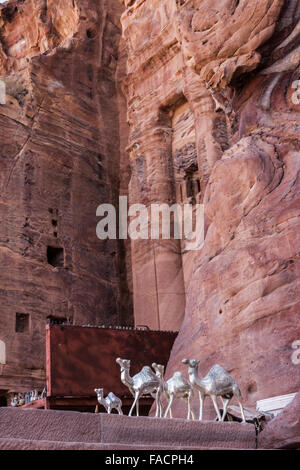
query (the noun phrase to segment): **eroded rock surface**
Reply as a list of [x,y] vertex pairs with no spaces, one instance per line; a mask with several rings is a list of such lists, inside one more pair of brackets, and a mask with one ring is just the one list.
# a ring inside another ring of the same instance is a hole
[[1,78],[6,86],[6,104],[0,106],[0,223],[0,339],[6,343],[6,363],[0,366],[0,390],[21,391],[44,386],[45,346],[45,325],[49,319],[70,321],[79,324],[131,324],[130,296],[127,287],[124,249],[114,240],[103,242],[96,238],[96,209],[100,203],[117,203],[122,177],[120,167],[126,168],[126,162],[121,162],[121,155],[125,156],[126,124],[126,104],[120,94],[119,82],[122,78],[121,62],[117,63],[121,32],[120,24],[121,6],[118,1],[18,0],[0,6],[0,64]]
[[[1,227],[1,296],[4,324],[0,339],[6,342],[8,363],[3,368],[2,388],[18,383],[29,384],[43,378],[42,340],[45,320],[48,315],[71,318],[78,323],[127,323],[132,283],[135,324],[161,329],[180,330],[166,373],[168,379],[175,370],[186,371],[181,363],[183,357],[200,358],[199,374],[204,375],[214,363],[221,363],[240,383],[246,406],[253,407],[258,399],[299,390],[299,364],[292,360],[292,344],[299,339],[299,216],[300,6],[298,0],[261,0],[257,2],[229,0],[124,0],[123,7],[116,1],[11,1],[1,8],[1,68],[7,91],[7,104],[1,107],[1,216],[5,223]],[[99,243],[95,237],[95,207],[102,202],[116,202],[118,193],[126,194],[129,180],[129,203],[144,203],[148,208],[153,203],[205,203],[205,242],[201,251],[187,251],[180,240],[144,240],[120,245],[115,242]],[[27,337],[15,333],[17,313],[22,330],[28,313],[32,327]],[[185,416],[186,412],[179,400],[174,406],[174,416]],[[129,137],[125,118],[126,106],[119,85],[122,80],[127,102]],[[27,365],[18,365],[20,356],[26,357]],[[121,44],[119,19],[124,8],[121,20],[123,35]],[[129,152],[130,168],[126,158],[125,145]]]
[[258,447],[268,449],[300,449],[300,393],[298,393],[292,402],[277,416],[271,421],[269,423],[262,433],[258,435]]
[[[133,259],[135,319],[151,326],[177,328],[184,319],[174,346],[166,374],[168,379],[176,370],[186,371],[180,360],[185,357],[200,359],[199,375],[204,376],[213,364],[219,363],[229,371],[240,384],[246,405],[253,408],[259,399],[299,390],[299,365],[292,361],[292,343],[300,337],[299,322],[299,183],[299,119],[300,103],[297,90],[299,75],[299,32],[300,6],[298,1],[266,0],[258,2],[238,1],[173,1],[139,0],[129,2],[122,17],[123,33],[128,48],[128,75],[126,84],[130,129],[130,157],[132,168],[130,198],[149,204],[153,202],[205,202],[205,242],[201,251],[185,253],[180,244],[161,242],[134,242]],[[175,416],[184,416],[183,404],[178,401],[174,406]]]

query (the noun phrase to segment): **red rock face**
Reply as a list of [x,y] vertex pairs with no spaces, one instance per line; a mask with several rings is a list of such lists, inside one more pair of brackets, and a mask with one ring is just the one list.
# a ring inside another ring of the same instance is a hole
[[[183,357],[200,359],[199,375],[203,377],[214,363],[221,363],[240,383],[246,405],[253,407],[258,399],[299,390],[299,366],[292,361],[292,343],[300,337],[299,322],[299,107],[296,88],[299,77],[299,6],[297,2],[277,0],[255,3],[244,1],[194,1],[166,2],[150,0],[130,2],[122,18],[123,34],[127,42],[128,56],[128,75],[126,84],[129,112],[132,176],[129,195],[133,200],[149,204],[153,202],[204,202],[206,235],[203,248],[196,253],[186,253],[174,242],[133,242],[133,259],[135,320],[152,326],[181,329],[173,349],[166,374],[167,379],[177,370],[188,372],[180,362]],[[194,181],[200,180],[200,193],[188,199],[188,182],[192,172]],[[175,416],[184,416],[186,411],[178,400],[174,407]]]
[[0,450],[17,449],[33,449],[114,450],[145,450],[170,449],[174,450],[187,449],[191,450],[200,449],[255,449],[255,427],[250,424],[242,425],[238,423],[201,423],[183,420],[163,420],[146,417],[133,418],[119,415],[102,413],[96,414],[65,411],[33,410],[29,412],[12,408],[8,409],[2,408],[0,412]]
[[123,160],[126,129],[121,121],[126,109],[120,93],[118,77],[122,77],[122,61],[117,70],[121,7],[118,1],[57,1],[28,0],[8,2],[0,8],[1,48],[0,68],[6,87],[6,104],[0,106],[0,216],[2,221],[0,229],[0,338],[6,345],[6,365],[0,365],[0,390],[18,391],[44,386],[44,347],[46,322],[49,317],[68,320],[77,324],[131,324],[130,297],[127,286],[124,249],[117,241],[99,241],[96,236],[96,209],[100,203],[116,203],[120,185],[125,186],[126,175],[120,179],[120,166],[125,169],[127,164]]
[[300,418],[299,414],[300,402],[300,393],[298,393],[292,402],[277,416],[268,425],[265,429],[258,437],[258,447],[268,449],[300,449]]
[[[180,360],[184,357],[200,359],[199,375],[205,375],[212,364],[221,363],[240,383],[246,405],[253,407],[258,399],[296,391],[299,387],[299,365],[292,361],[292,343],[299,338],[299,94],[299,2],[292,0],[262,0],[258,2],[227,0],[125,0],[121,19],[123,38],[119,47],[121,7],[117,1],[47,2],[22,1],[12,1],[1,9],[1,68],[8,95],[7,105],[1,107],[1,215],[5,223],[1,225],[1,296],[3,322],[0,337],[7,345],[7,363],[3,368],[0,388],[6,389],[43,380],[43,340],[46,317],[50,315],[71,319],[77,323],[125,323],[130,321],[130,294],[133,290],[135,324],[153,328],[179,330],[166,374],[167,379],[177,370],[185,370]],[[131,203],[142,203],[149,207],[153,203],[205,203],[205,243],[200,252],[187,252],[180,240],[143,240],[122,244],[112,241],[102,244],[95,238],[96,208],[101,202],[116,202],[118,194],[128,193]],[[179,402],[174,405],[174,416],[185,416],[186,411]],[[125,120],[126,104],[120,90],[121,80],[127,100],[129,135]],[[130,167],[124,150],[128,144]]]

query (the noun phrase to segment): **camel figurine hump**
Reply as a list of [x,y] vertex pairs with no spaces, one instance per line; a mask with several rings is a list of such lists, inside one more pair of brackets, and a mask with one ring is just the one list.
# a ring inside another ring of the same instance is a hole
[[122,409],[122,402],[120,398],[116,396],[113,392],[109,392],[109,394],[105,398],[103,392],[103,388],[99,388],[94,390],[97,395],[97,397],[98,403],[102,405],[106,410],[109,415],[113,409],[117,409],[118,413],[121,415],[123,414]]
[[121,402],[121,401],[113,392],[109,392],[106,398],[106,401],[111,404],[115,404]]
[[155,371],[157,376],[161,379],[162,383],[162,390],[168,401],[168,405],[164,417],[166,418],[169,412],[169,414],[172,419],[172,412],[171,408],[174,399],[178,398],[182,398],[186,401],[188,406],[188,410],[187,419],[190,419],[190,415],[194,420],[194,414],[191,408],[190,400],[193,395],[193,392],[191,384],[184,377],[181,372],[175,372],[169,380],[165,382],[163,378],[164,371],[164,367],[153,362],[152,366]]
[[[133,379],[135,387],[142,387],[143,390],[145,394],[150,393],[153,389],[153,387],[157,387],[159,384],[158,379],[156,375],[149,366],[144,366],[140,372],[133,377]],[[149,392],[146,391],[149,390]]]
[[181,372],[175,372],[171,378],[166,382],[166,393],[169,399],[168,406],[165,413],[166,418],[169,411],[171,417],[172,417],[171,406],[175,397],[186,401],[188,406],[188,410],[187,419],[190,419],[190,415],[194,421],[194,415],[193,411],[191,407],[191,399],[193,396],[193,390],[192,386],[185,378]]
[[181,372],[175,372],[171,378],[166,382],[168,391],[170,393],[176,393],[176,396],[180,398],[185,397],[187,396],[191,388],[191,386],[187,380],[185,378]]
[[[228,403],[233,396],[236,398],[240,407],[243,422],[246,422],[243,407],[241,402],[242,398],[241,392],[237,383],[234,379],[224,368],[217,364],[211,368],[207,375],[203,378],[198,377],[198,366],[200,361],[195,359],[190,360],[188,359],[183,359],[181,363],[188,365],[188,371],[190,383],[198,390],[199,394],[200,405],[199,420],[202,420],[203,414],[203,405],[205,397],[209,395],[212,400],[219,421],[224,421],[227,411]],[[223,415],[221,416],[217,402],[217,396],[220,396],[223,404]]]
[[236,386],[238,389],[238,385],[233,377],[219,364],[214,365],[203,379],[203,383],[207,383],[207,390],[206,394],[208,395],[212,394],[219,395],[228,395],[233,394],[233,388]]

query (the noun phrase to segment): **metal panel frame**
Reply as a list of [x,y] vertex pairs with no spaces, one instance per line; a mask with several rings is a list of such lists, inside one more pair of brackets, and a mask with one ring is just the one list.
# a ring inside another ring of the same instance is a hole
[[114,360],[118,357],[131,359],[131,375],[135,374],[145,365],[151,366],[152,361],[166,365],[168,361],[173,344],[178,332],[168,332],[133,329],[123,329],[99,327],[84,327],[68,325],[46,325],[46,364],[47,398],[62,397],[95,397],[94,388],[104,388],[104,394],[112,391],[121,397],[131,397],[127,388],[122,383],[120,379],[120,369]]

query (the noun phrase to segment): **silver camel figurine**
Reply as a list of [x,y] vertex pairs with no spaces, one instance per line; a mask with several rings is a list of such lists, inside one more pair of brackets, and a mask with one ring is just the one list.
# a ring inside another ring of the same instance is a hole
[[159,378],[155,374],[149,366],[144,366],[142,370],[137,374],[132,377],[129,375],[130,367],[130,360],[122,359],[117,357],[116,362],[120,365],[121,371],[121,379],[122,383],[128,387],[131,393],[134,397],[134,401],[128,416],[132,416],[132,413],[136,405],[136,415],[139,416],[139,400],[142,395],[145,395],[155,393],[157,405],[159,409],[159,403],[162,392],[162,384]]
[[[243,407],[241,401],[242,399],[241,392],[237,383],[224,368],[218,365],[213,366],[205,377],[201,379],[198,375],[198,366],[200,361],[196,360],[183,359],[181,363],[188,365],[189,380],[193,387],[199,391],[200,409],[199,420],[202,420],[203,414],[203,406],[205,397],[209,395],[212,400],[219,421],[224,421],[227,411],[228,404],[233,396],[235,396],[239,404],[241,412],[243,423],[246,423]],[[223,413],[222,418],[217,403],[217,396],[221,397],[223,405]]]
[[119,415],[123,415],[122,408],[122,403],[121,399],[116,396],[113,392],[111,392],[104,398],[103,392],[103,388],[93,390],[95,391],[97,395],[98,403],[102,405],[106,410],[106,411],[109,415],[113,409],[117,409]]
[[168,401],[168,405],[164,415],[165,419],[169,413],[170,418],[172,418],[172,413],[171,408],[174,398],[180,398],[186,401],[188,405],[188,410],[187,419],[190,419],[190,415],[194,421],[195,417],[193,411],[191,407],[191,399],[194,395],[192,386],[184,377],[181,372],[175,372],[171,378],[168,381],[164,382],[163,378],[164,370],[164,366],[153,363],[152,366],[156,373],[161,379],[163,381],[164,389],[164,394]]

